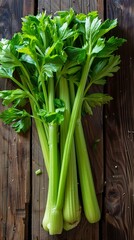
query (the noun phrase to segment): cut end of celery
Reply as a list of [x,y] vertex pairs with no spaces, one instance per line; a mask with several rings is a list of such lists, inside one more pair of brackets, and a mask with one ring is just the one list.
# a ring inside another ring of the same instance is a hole
[[68,231],[74,228],[79,224],[80,220],[80,219],[75,222],[72,223],[66,222],[65,221],[63,225],[64,229],[64,230]]
[[70,230],[76,227],[79,223],[81,219],[81,208],[79,204],[77,209],[73,208],[69,207],[71,208],[64,208],[63,214],[64,222],[64,226],[63,226],[66,231]]
[[36,176],[37,175],[41,175],[42,174],[42,170],[40,169],[39,169],[35,171]]
[[61,234],[63,230],[63,218],[62,211],[55,208],[53,208],[50,213],[49,222],[47,226],[49,230],[49,233],[50,235]]
[[45,212],[42,222],[42,226],[44,230],[48,232],[49,231],[48,227],[49,219],[49,208],[47,207],[45,211]]

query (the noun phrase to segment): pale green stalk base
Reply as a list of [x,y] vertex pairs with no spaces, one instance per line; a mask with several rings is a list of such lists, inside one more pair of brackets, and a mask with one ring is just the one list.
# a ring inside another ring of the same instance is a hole
[[64,230],[68,231],[76,227],[76,225],[77,227],[81,219],[81,208],[79,211],[75,213],[75,217],[76,221],[73,222],[73,220],[71,223],[67,222],[64,222],[63,226],[64,228]]
[[68,172],[66,182],[65,194],[63,210],[64,228],[65,230],[69,230],[73,228],[78,225],[81,219],[81,208],[79,200],[78,191],[77,173],[76,164],[76,158],[75,154],[74,141],[73,144],[70,158],[70,162],[68,168]]
[[42,226],[44,230],[48,231],[50,235],[61,234],[63,230],[63,215],[61,210],[57,210],[56,208],[51,208],[51,206],[50,201],[51,203],[49,196],[50,196],[49,194],[46,206],[46,208],[42,223]]
[[50,214],[50,195],[48,191],[47,202],[46,204],[44,216],[42,222],[42,226],[44,230],[49,231],[48,227]]
[[63,215],[61,210],[57,210],[56,208],[51,208],[51,204],[50,204],[51,202],[50,195],[48,192],[48,196],[45,212],[43,219],[42,224],[43,229],[47,231],[50,235],[61,234],[63,230]]
[[62,210],[60,210],[56,208],[52,208],[50,212],[49,221],[49,222],[47,226],[49,230],[49,233],[50,235],[61,234],[63,230],[63,217]]

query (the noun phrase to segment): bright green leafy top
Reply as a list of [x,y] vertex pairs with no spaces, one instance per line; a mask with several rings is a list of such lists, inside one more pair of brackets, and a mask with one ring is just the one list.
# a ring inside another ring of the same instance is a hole
[[[48,107],[48,84],[49,78],[54,78],[54,82],[56,94],[56,98],[58,98],[58,85],[61,76],[66,76],[67,79],[74,82],[76,87],[78,86],[82,68],[88,54],[91,56],[91,67],[89,73],[89,78],[85,87],[84,106],[86,101],[90,108],[107,102],[111,99],[102,94],[101,98],[106,100],[100,101],[100,95],[96,94],[94,104],[90,103],[91,97],[87,97],[88,90],[92,84],[97,84],[102,85],[106,83],[106,78],[112,76],[119,69],[120,57],[113,54],[113,52],[119,48],[125,40],[117,37],[111,37],[107,39],[103,36],[117,25],[117,20],[106,20],[103,24],[98,17],[97,12],[92,12],[86,15],[84,14],[75,14],[72,8],[70,11],[63,11],[59,12],[53,17],[44,13],[39,14],[36,16],[29,15],[22,19],[22,31],[14,35],[11,40],[2,39],[0,43],[0,77],[5,78],[9,78],[18,84],[19,89],[2,91],[0,92],[0,96],[3,100],[3,104],[6,105],[13,103],[13,108],[11,107],[10,111],[2,112],[0,116],[5,123],[13,123],[12,126],[16,131],[27,130],[30,123],[25,127],[28,121],[28,116],[24,116],[24,112],[22,115],[22,109],[27,102],[28,98],[34,100],[36,111],[39,116],[45,117],[45,121],[59,122],[59,123],[63,121],[63,111],[56,110],[56,113],[50,113]],[[27,119],[27,121],[23,121],[23,127],[18,116],[19,108],[20,110],[19,116]],[[6,119],[7,113],[10,119],[12,110],[13,112],[14,118],[7,121]],[[16,77],[15,71],[18,72]],[[16,119],[15,116],[15,108],[16,110]],[[21,128],[18,128],[19,123]]]

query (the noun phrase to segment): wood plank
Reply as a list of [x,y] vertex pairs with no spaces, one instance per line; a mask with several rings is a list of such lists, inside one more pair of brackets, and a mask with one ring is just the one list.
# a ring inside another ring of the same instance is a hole
[[[25,225],[25,221],[27,224],[28,214],[29,192],[30,188],[29,187],[29,169],[30,169],[29,165],[30,161],[29,162],[30,157],[29,150],[29,133],[25,137],[20,135],[15,134],[9,127],[5,126],[1,123],[1,132],[0,137],[1,135],[0,160],[1,164],[0,177],[0,189],[1,193],[0,206],[0,217],[1,221],[0,224],[0,239],[13,239],[11,238],[17,239],[24,240],[28,233],[27,228]],[[3,89],[3,85],[2,83],[1,89]]]
[[[45,207],[46,198],[47,192],[47,184],[48,186],[47,177],[43,164],[43,160],[41,150],[39,146],[39,142],[36,131],[33,127],[32,138],[32,142],[33,150],[32,154],[33,164],[32,176],[33,180],[32,202],[33,206],[32,213],[32,240],[38,239],[39,240],[52,240],[50,239],[57,240],[61,239],[68,240],[86,240],[90,239],[99,240],[99,224],[90,225],[87,221],[83,215],[81,222],[78,227],[68,232],[64,231],[62,235],[51,236],[41,228],[41,224],[40,224],[42,220]],[[96,149],[89,149],[92,160],[91,164],[93,169],[96,188],[98,194],[98,198],[101,206],[101,194],[103,190],[103,133],[102,129],[103,125],[102,120],[102,109],[97,109],[93,119],[87,118],[83,120],[85,128],[85,132],[88,132],[86,136],[89,145],[93,146],[97,138],[101,140],[96,147]],[[95,2],[93,1],[84,1],[78,0],[80,1],[70,0],[56,1],[44,0],[46,1],[38,0],[38,9],[40,13],[44,9],[49,13],[60,9],[63,10],[70,9],[68,8],[73,7],[76,12],[81,12],[82,10],[87,13],[87,3],[88,5],[88,10],[98,10],[100,15],[103,16],[103,1],[99,0]],[[43,169],[43,174],[37,177],[33,172],[39,168]]]
[[[0,166],[1,164],[0,173],[0,220],[0,240],[8,239],[21,240],[28,239],[29,234],[28,227],[29,216],[28,215],[29,211],[30,191],[30,135],[28,132],[25,136],[21,135],[17,135],[9,126],[5,126],[0,122],[0,137],[1,141],[0,150]],[[20,29],[21,25],[21,17],[26,14],[32,9],[34,2],[32,1],[27,1],[28,7],[27,12],[24,6],[22,1],[5,1],[1,0],[0,3],[0,9],[3,11],[0,11],[0,38],[2,37],[11,38],[14,32],[16,32]],[[12,86],[5,80],[0,80],[0,89],[12,88]],[[0,106],[0,112],[2,109],[1,104]]]
[[72,7],[77,13],[82,12],[82,1],[80,0],[76,1],[78,0],[70,0],[70,7]]
[[[41,224],[43,217],[46,204],[47,192],[47,184],[48,182],[46,170],[44,166],[44,163],[41,150],[37,133],[36,129],[34,124],[33,123],[32,136],[32,186],[33,184],[32,191],[32,238],[33,240],[37,239],[39,240],[43,240],[46,235],[46,234],[43,229],[42,230]],[[37,170],[40,168],[43,174],[37,176],[35,173],[36,169]]]
[[71,6],[71,1],[61,0],[61,2],[60,6],[61,4],[60,9],[68,10]]
[[42,0],[39,0],[38,3],[38,11],[41,12],[43,11],[41,10],[46,10],[48,14],[53,13],[54,13],[59,10],[60,10],[62,2],[61,0],[55,0],[57,1],[49,0],[44,0],[46,1]]
[[108,92],[115,98],[106,110],[106,118],[105,122],[106,128],[105,132],[106,134],[106,180],[105,213],[105,226],[104,231],[106,240],[117,240],[133,239],[134,237],[134,173],[134,109],[134,96],[133,92],[134,86],[134,71],[133,64],[134,54],[133,50],[134,28],[134,18],[133,14],[134,8],[133,0],[127,1],[119,1],[107,0],[107,17],[112,18],[118,18],[119,26],[115,32],[117,36],[122,36],[127,39],[127,43],[122,47],[120,51],[122,62],[120,71],[109,84]]
[[59,0],[53,1],[51,0],[51,13],[55,13],[56,11],[60,10],[61,6],[61,1]]
[[26,1],[28,0],[23,0],[23,16],[30,14],[33,14],[35,9],[36,4],[36,0],[30,0]]
[[[18,238],[24,240],[26,232],[25,231],[25,219],[27,222],[27,206],[29,199],[27,199],[28,195],[27,194],[27,190],[29,193],[29,182],[27,178],[30,176],[27,173],[27,169],[29,169],[29,162],[30,156],[29,151],[28,136],[25,138],[22,136],[17,135],[10,130],[8,136],[8,145],[9,143],[7,155],[8,157],[8,174],[7,205],[6,233],[6,237],[7,239],[11,239],[13,238],[17,240]],[[24,146],[27,145],[27,147]]]
[[[7,180],[8,176],[8,159],[7,155],[6,148],[8,145],[8,132],[5,128],[4,130],[2,123],[0,122],[0,136],[1,141],[0,154],[0,167],[1,165],[0,172],[0,207],[0,239],[5,239],[6,237],[6,231],[7,209],[7,194],[8,184]],[[2,108],[3,107],[0,107],[0,111]],[[1,87],[1,82],[0,84],[0,89]],[[3,88],[3,83],[2,86]]]
[[46,10],[48,15],[49,14],[51,13],[51,1],[53,0],[44,0],[46,1],[42,0],[38,0],[38,12],[42,12],[43,9],[43,11]]

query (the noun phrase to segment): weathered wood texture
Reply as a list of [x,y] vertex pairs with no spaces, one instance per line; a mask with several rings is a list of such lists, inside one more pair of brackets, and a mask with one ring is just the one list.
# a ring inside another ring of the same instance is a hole
[[106,16],[110,18],[118,18],[119,25],[116,33],[118,36],[122,36],[127,39],[127,43],[122,47],[120,52],[122,61],[121,68],[119,72],[109,84],[108,90],[114,99],[106,109],[105,116],[105,127],[106,125],[105,134],[106,168],[106,185],[105,208],[106,221],[104,227],[105,239],[110,240],[117,240],[115,239],[128,240],[134,239],[134,96],[133,92],[134,86],[134,47],[133,43],[134,35],[134,3],[132,0],[128,1],[118,1],[108,0],[106,6]]
[[[20,240],[29,239],[30,232],[28,226],[30,219],[28,214],[29,212],[30,190],[30,134],[28,133],[24,136],[15,134],[9,127],[5,126],[0,122],[0,181],[0,240],[12,239],[16,240]],[[26,14],[33,12],[33,1],[23,1],[9,0],[11,1],[2,0],[0,3],[0,38],[3,37],[11,38],[14,32],[18,31],[21,26],[21,17]],[[2,80],[0,83],[0,89],[11,88],[13,87],[8,84],[6,80]],[[2,109],[1,104],[0,106],[0,112]]]
[[[28,133],[24,136],[15,134],[9,127],[5,126],[0,122],[0,138],[1,142],[0,147],[0,240],[84,240],[132,240],[134,237],[134,178],[134,136],[134,97],[133,92],[134,71],[133,67],[134,57],[133,41],[134,37],[134,4],[132,0],[127,1],[119,0],[120,1],[109,0],[105,1],[101,0],[37,0],[0,0],[0,37],[10,37],[21,28],[21,17],[30,13],[34,13],[40,12],[45,9],[49,13],[73,7],[76,12],[87,12],[91,10],[98,10],[101,18],[108,17],[112,19],[117,17],[119,22],[118,29],[113,33],[127,38],[127,42],[121,50],[122,63],[120,72],[108,84],[108,92],[114,97],[114,101],[105,107],[104,118],[102,109],[97,109],[94,113],[94,117],[87,117],[83,119],[83,123],[92,167],[96,190],[100,205],[103,205],[102,218],[100,224],[96,224],[90,225],[83,216],[80,224],[76,229],[66,232],[59,236],[50,236],[42,229],[41,224],[45,208],[47,193],[48,178],[44,167],[42,154],[34,122],[32,125],[32,131]],[[13,88],[7,81],[0,81],[0,89]],[[36,177],[35,170],[40,169],[44,172],[42,175]],[[0,104],[0,112],[2,107]],[[106,184],[104,189],[104,181]]]

